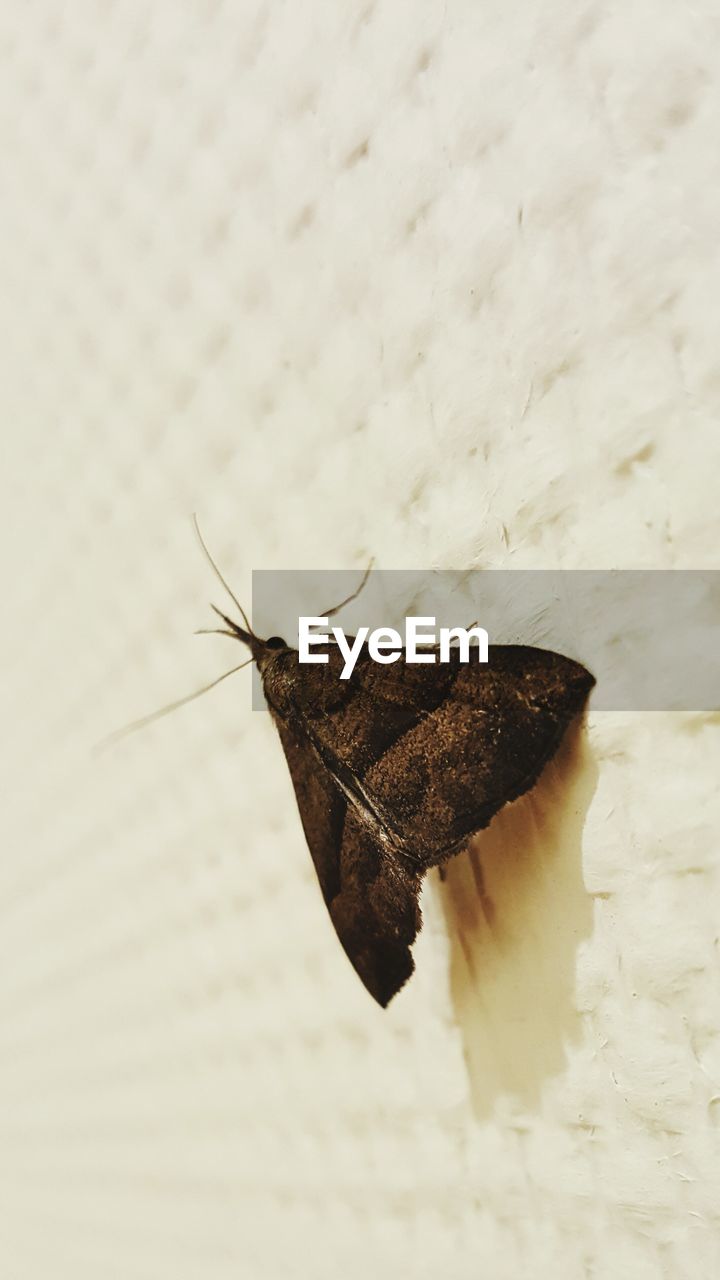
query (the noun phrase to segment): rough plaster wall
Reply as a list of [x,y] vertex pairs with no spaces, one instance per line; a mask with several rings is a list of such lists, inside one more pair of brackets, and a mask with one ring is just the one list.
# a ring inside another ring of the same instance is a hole
[[[0,1270],[12,1280],[275,1280],[378,1276],[625,1280],[717,1276],[719,1264],[718,718],[592,714],[569,790],[544,782],[564,861],[548,864],[530,936],[506,882],[507,966],[472,920],[488,977],[463,1007],[447,914],[470,911],[472,884],[456,903],[429,886],[413,984],[382,1015],[342,959],[315,885],[280,751],[267,717],[251,714],[245,676],[98,759],[88,753],[97,736],[222,670],[227,642],[192,639],[214,587],[192,541],[187,513],[199,510],[211,545],[246,599],[252,567],[361,566],[373,552],[382,566],[706,566],[716,563],[720,300],[719,19],[715,4],[422,3],[92,3],[6,2],[0,17],[0,306],[2,318],[2,858],[0,862]],[[561,979],[562,999],[532,1019],[527,985],[537,971]]]

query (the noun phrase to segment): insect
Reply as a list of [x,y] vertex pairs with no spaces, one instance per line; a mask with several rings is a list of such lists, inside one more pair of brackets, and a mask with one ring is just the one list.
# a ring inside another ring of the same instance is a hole
[[[459,852],[474,834],[488,825],[498,810],[530,789],[556,751],[569,724],[582,709],[596,680],[581,664],[550,651],[519,645],[489,646],[488,663],[460,663],[455,650],[447,663],[378,665],[363,645],[349,679],[340,680],[344,657],[330,647],[328,664],[306,665],[298,662],[298,651],[279,637],[258,638],[196,530],[215,573],[239,609],[243,626],[213,606],[223,625],[212,630],[231,636],[249,649],[250,656],[221,679],[254,661],[286,756],[305,835],[326,906],[341,944],[368,992],[385,1008],[415,968],[410,948],[421,926],[419,896],[424,874]],[[361,592],[370,569],[355,592],[323,616],[333,616]]]

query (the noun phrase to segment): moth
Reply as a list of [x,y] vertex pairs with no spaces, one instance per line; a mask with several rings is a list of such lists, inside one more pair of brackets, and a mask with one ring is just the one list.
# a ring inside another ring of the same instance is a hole
[[[252,661],[258,667],[268,708],[278,731],[294,788],[300,817],[325,904],[342,947],[371,996],[384,1008],[413,973],[412,945],[421,926],[419,899],[424,874],[450,859],[508,803],[529,790],[557,750],[568,725],[581,711],[596,680],[582,665],[557,653],[521,645],[489,645],[487,664],[460,662],[457,650],[451,650],[449,662],[412,665],[401,660],[386,666],[372,661],[364,644],[349,679],[339,679],[345,658],[330,646],[328,664],[300,664],[298,651],[279,637],[260,639],[211,557],[196,523],[197,532],[210,564],[242,615],[243,626],[212,605],[224,626],[211,629],[247,645],[251,657],[202,689],[155,714],[163,714],[200,695]],[[332,617],[360,593],[370,569],[355,592],[322,616]]]
[[[327,664],[300,664],[297,650],[277,636],[265,640],[255,635],[237,599],[244,627],[216,609],[225,626],[221,630],[247,646],[260,674],[267,705],[279,734],[292,780],[302,825],[325,903],[340,942],[366,989],[384,1008],[414,971],[411,947],[421,926],[419,899],[424,874],[454,856],[506,804],[529,790],[556,751],[568,726],[583,708],[595,679],[582,665],[557,653],[521,645],[489,646],[488,663],[461,663],[456,649],[446,663],[380,665],[371,659],[364,644],[349,680],[340,680],[344,657],[330,646]],[[322,616],[333,616],[360,593],[368,573],[356,592]]]

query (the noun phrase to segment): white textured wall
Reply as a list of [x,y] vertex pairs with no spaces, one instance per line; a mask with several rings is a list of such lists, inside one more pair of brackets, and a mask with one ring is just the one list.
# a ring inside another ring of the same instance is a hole
[[[482,930],[466,858],[443,893],[428,887],[416,978],[385,1015],[374,1007],[340,953],[313,878],[280,749],[267,717],[250,713],[247,675],[97,759],[88,747],[101,734],[222,670],[226,641],[193,639],[214,589],[192,539],[187,514],[197,508],[212,546],[246,599],[253,567],[314,567],[467,565],[702,567],[717,563],[720,282],[720,23],[715,3],[377,2],[6,1],[0,16],[0,299],[2,827],[0,843],[0,1273],[12,1280],[357,1280],[361,1278],[714,1280],[720,1266],[720,1003],[718,997],[718,717],[597,714],[537,800],[559,834],[540,871],[495,832],[481,849],[505,931]],[[484,967],[475,988],[463,986],[456,931],[463,918]],[[492,845],[517,863],[519,879],[486,866]]]

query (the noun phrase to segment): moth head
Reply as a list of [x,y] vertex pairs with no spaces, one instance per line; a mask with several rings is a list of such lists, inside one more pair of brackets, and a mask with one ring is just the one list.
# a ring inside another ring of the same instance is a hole
[[267,659],[269,652],[287,651],[289,647],[286,641],[282,637],[274,635],[265,641],[252,631],[245,615],[242,616],[246,626],[241,626],[214,605],[211,605],[214,611],[224,624],[222,628],[215,628],[209,629],[214,633],[225,634],[240,641],[250,649],[252,658],[258,665],[263,665]]

